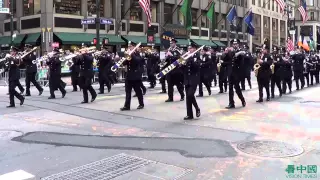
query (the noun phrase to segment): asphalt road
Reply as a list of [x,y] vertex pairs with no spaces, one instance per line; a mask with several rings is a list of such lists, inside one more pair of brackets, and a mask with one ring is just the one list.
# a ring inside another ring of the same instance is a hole
[[[60,92],[56,92],[56,100],[48,100],[49,93],[47,87],[42,96],[37,96],[38,92],[32,86],[32,96],[27,98],[24,105],[11,109],[4,108],[8,105],[7,87],[0,87],[0,175],[17,170],[23,170],[36,176],[36,178],[52,179],[59,177],[66,179],[177,179],[195,180],[218,179],[234,180],[263,179],[287,179],[291,177],[313,179],[320,179],[320,173],[314,171],[314,166],[320,167],[320,110],[320,85],[306,88],[281,97],[277,97],[270,102],[256,103],[258,96],[257,83],[253,77],[253,88],[243,92],[247,102],[247,107],[243,108],[235,95],[237,109],[231,110],[224,109],[228,104],[228,94],[218,94],[218,87],[212,87],[213,95],[209,96],[205,90],[204,97],[197,98],[202,114],[200,118],[190,121],[184,121],[182,117],[186,116],[185,102],[179,102],[180,96],[175,93],[175,102],[165,103],[167,95],[157,93],[161,90],[158,84],[156,89],[148,90],[144,97],[145,109],[141,110],[136,110],[138,103],[136,98],[132,98],[131,111],[122,112],[118,109],[124,105],[124,89],[123,84],[115,85],[110,93],[99,95],[96,102],[82,105],[82,92],[70,92],[72,87],[67,87],[68,93],[64,99],[60,99]],[[294,165],[293,170],[287,172],[288,165]]]

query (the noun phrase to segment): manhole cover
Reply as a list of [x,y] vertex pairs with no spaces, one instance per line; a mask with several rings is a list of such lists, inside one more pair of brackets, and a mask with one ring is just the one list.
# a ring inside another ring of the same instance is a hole
[[281,142],[271,141],[249,141],[251,142],[247,142],[239,144],[238,144],[237,148],[241,151],[248,154],[264,157],[268,157],[279,158],[296,156],[302,154],[304,151],[302,147],[301,146],[297,146]]
[[4,130],[0,130],[0,139],[13,139],[11,138],[17,137],[23,135],[23,133],[18,131]]
[[133,156],[128,155],[124,154],[120,154],[98,161],[76,168],[60,173],[45,178],[41,178],[41,180],[59,180],[57,179],[66,180],[104,180],[109,180],[128,173],[135,170],[152,163],[157,163],[154,161],[152,161]]

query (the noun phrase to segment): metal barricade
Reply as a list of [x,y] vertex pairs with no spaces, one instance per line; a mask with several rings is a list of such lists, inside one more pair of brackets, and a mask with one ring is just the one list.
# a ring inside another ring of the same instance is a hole
[[38,69],[37,74],[37,80],[40,84],[42,86],[47,87],[49,83],[48,76],[48,68],[42,67]]
[[2,74],[1,72],[0,79],[0,85],[3,86],[8,86],[8,72],[3,72]]

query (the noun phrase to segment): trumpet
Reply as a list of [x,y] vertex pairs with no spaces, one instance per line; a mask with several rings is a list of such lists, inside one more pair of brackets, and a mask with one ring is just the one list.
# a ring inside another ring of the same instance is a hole
[[119,60],[116,64],[111,67],[111,70],[114,72],[116,72],[118,68],[122,65],[124,61],[129,60],[130,62],[131,58],[131,54],[134,52],[135,52],[136,49],[140,47],[141,43],[140,41],[139,45],[138,43],[133,50],[129,52],[125,53],[124,57]]
[[223,63],[222,59],[221,61],[220,59],[218,64],[217,62],[217,68],[218,74],[221,70],[221,63]]
[[261,67],[259,63],[256,63],[254,66],[254,71],[256,78],[258,75],[258,71],[260,67]]
[[275,68],[274,62],[270,67],[272,74],[274,74]]

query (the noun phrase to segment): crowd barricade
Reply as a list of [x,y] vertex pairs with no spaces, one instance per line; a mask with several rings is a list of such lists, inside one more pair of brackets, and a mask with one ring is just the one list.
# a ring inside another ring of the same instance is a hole
[[37,74],[37,80],[40,84],[42,86],[47,87],[49,83],[48,76],[48,68],[44,67],[42,67],[38,69]]

